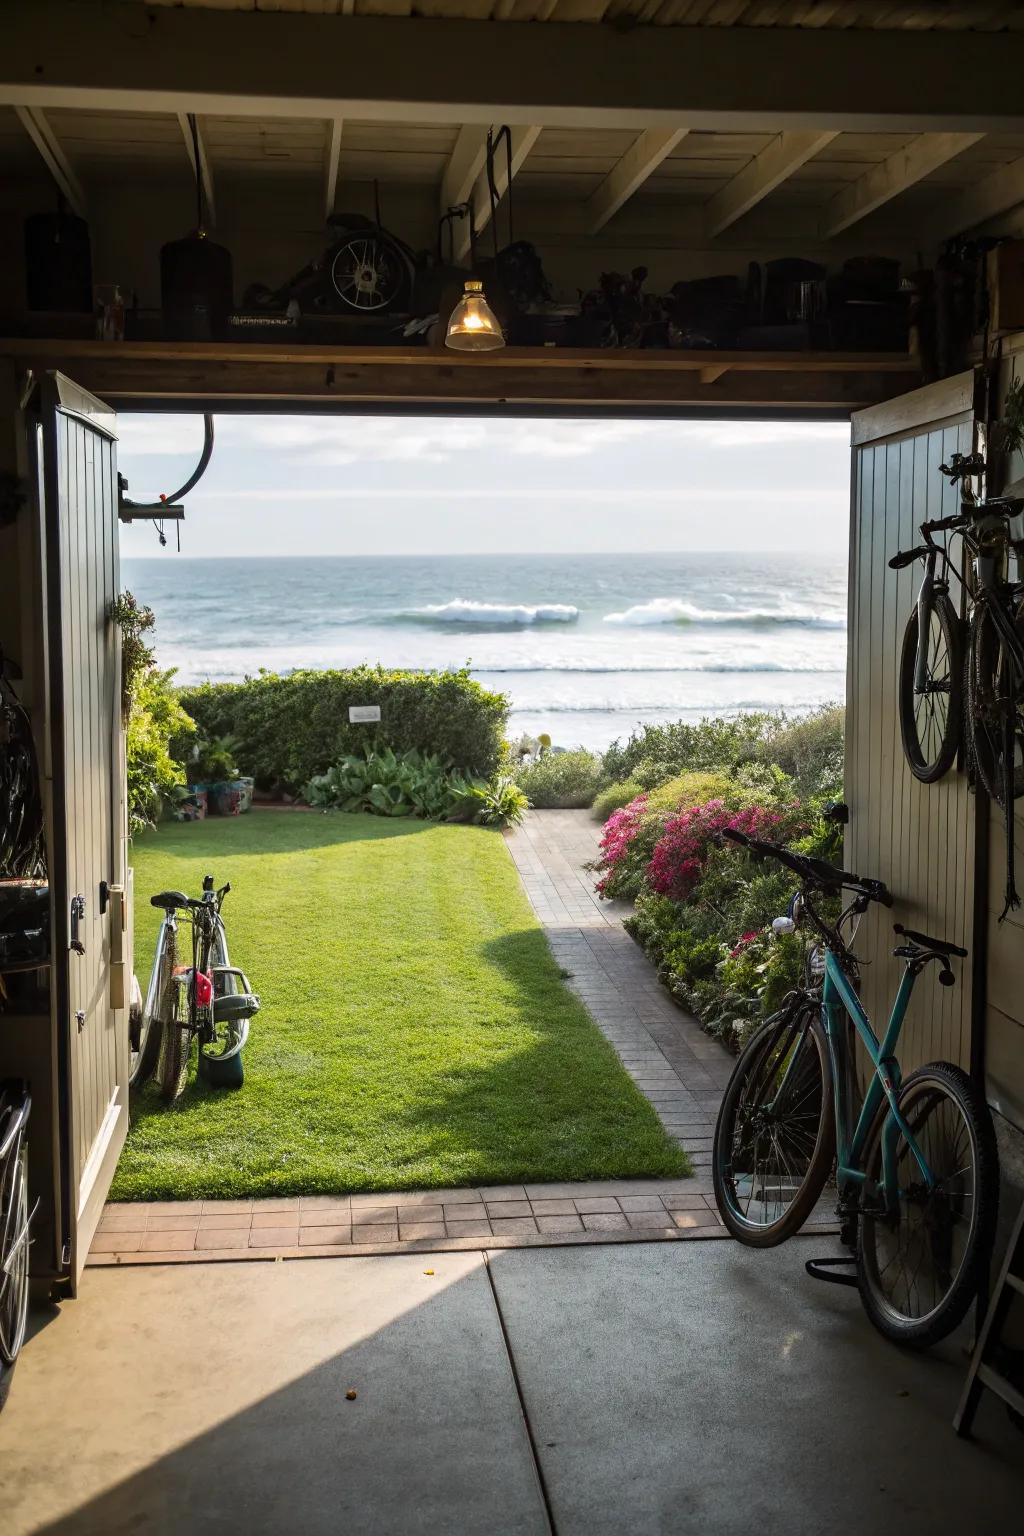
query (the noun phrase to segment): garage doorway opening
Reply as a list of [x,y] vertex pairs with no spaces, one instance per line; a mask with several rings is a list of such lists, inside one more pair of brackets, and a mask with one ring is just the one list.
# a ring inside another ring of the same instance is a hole
[[[212,467],[189,499],[180,553],[157,547],[152,528],[140,523],[122,530],[123,583],[157,613],[156,658],[184,683],[236,681],[262,668],[278,672],[363,664],[436,669],[469,666],[486,687],[509,695],[509,738],[550,736],[555,745],[599,751],[640,727],[762,710],[800,714],[842,700],[845,690],[848,515],[848,428],[841,422],[596,420],[543,418],[255,416],[219,416]],[[198,417],[121,414],[120,462],[137,500],[175,483],[202,439]]]

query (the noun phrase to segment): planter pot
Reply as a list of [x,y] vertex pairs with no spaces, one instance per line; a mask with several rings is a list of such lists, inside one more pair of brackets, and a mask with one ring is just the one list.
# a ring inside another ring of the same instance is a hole
[[243,814],[252,808],[255,786],[254,778],[249,776],[242,776],[236,781],[241,791],[241,798],[239,806],[239,814]]
[[172,812],[173,819],[179,821],[200,821],[206,819],[208,812],[208,792],[206,786],[195,785],[188,788],[174,804]]
[[[245,791],[240,780],[218,782],[209,786],[208,791],[209,808],[212,814],[224,816],[232,816],[240,814]],[[251,790],[249,790],[249,799],[244,808],[248,809],[251,804]]]

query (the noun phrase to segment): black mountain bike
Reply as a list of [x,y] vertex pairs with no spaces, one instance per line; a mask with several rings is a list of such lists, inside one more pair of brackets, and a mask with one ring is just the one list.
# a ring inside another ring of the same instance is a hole
[[[1020,578],[1024,539],[1014,538],[1010,522],[1024,510],[1023,499],[1007,497],[978,499],[969,482],[986,471],[980,455],[955,455],[940,471],[961,488],[961,512],[920,525],[923,544],[893,556],[888,563],[895,570],[922,560],[925,570],[916,605],[905,629],[899,680],[899,711],[904,751],[914,775],[924,782],[936,782],[951,768],[964,736],[978,781],[1010,818],[1014,800],[1024,794],[1024,583]],[[950,556],[947,543],[936,537],[959,534],[969,557],[969,570],[965,577]],[[967,623],[960,618],[949,593],[954,580],[964,588],[971,606]],[[1008,838],[1007,906],[1017,905],[1012,866],[1012,838]]]

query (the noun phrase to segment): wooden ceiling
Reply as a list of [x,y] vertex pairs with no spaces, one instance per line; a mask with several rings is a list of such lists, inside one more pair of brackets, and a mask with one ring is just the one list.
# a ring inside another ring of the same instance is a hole
[[202,9],[394,17],[403,16],[490,21],[633,24],[675,26],[840,29],[994,31],[1024,28],[1024,5],[1008,3],[957,3],[953,0],[927,0],[898,4],[890,0],[141,0],[146,4]]

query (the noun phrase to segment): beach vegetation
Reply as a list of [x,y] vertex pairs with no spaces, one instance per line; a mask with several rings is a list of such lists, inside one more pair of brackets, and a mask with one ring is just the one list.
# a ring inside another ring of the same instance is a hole
[[604,756],[605,771],[633,772],[599,793],[610,806],[628,788],[641,787],[632,798],[612,809],[603,827],[596,870],[598,892],[609,898],[626,898],[635,904],[626,926],[654,962],[666,987],[710,1032],[737,1046],[799,980],[803,942],[795,935],[775,935],[771,920],[785,913],[797,883],[787,870],[757,862],[720,836],[731,827],[840,863],[843,829],[823,816],[829,802],[842,796],[843,708],[830,705],[796,721],[779,715],[749,716],[745,722],[717,721],[648,728]]
[[[539,809],[589,808],[601,781],[602,766],[600,757],[584,749],[565,751],[543,750],[535,760],[526,763],[516,772],[516,780],[532,807]],[[542,749],[545,740],[540,738]]]

